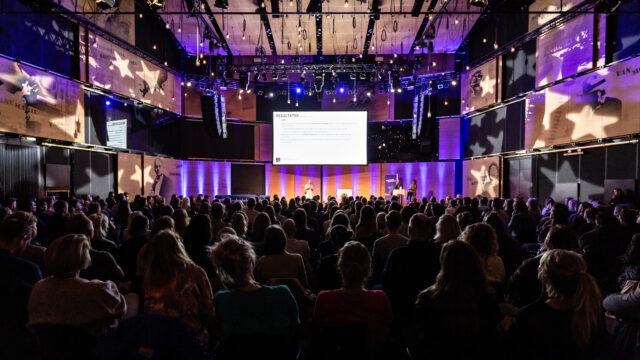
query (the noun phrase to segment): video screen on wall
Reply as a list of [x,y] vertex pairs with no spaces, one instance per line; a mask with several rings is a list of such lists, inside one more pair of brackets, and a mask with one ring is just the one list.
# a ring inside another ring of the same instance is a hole
[[273,112],[273,165],[367,165],[367,111],[303,111],[299,112]]

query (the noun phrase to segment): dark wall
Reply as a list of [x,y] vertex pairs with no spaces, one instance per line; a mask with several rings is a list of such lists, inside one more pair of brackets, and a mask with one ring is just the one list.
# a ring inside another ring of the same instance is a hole
[[265,185],[265,166],[261,164],[231,164],[231,190],[232,194],[246,194],[261,195],[264,193]]
[[513,51],[503,54],[502,80],[502,98],[506,100],[523,94],[534,89],[535,85],[536,59],[536,40],[532,39]]
[[640,53],[640,37],[637,36],[640,34],[640,21],[638,21],[638,11],[640,11],[640,1],[635,0],[630,2],[623,1],[618,8],[619,12],[615,12],[608,15],[606,21],[606,57],[607,63],[619,60]]
[[639,177],[638,170],[638,144],[627,144],[598,148],[584,149],[581,155],[566,156],[565,153],[551,153],[532,156],[505,159],[504,180],[505,187],[502,191],[506,197],[525,196],[533,196],[542,199],[550,196],[557,200],[570,196],[585,201],[590,199],[603,200],[608,200],[614,187],[619,187],[626,191],[636,192]]
[[411,139],[412,129],[412,122],[407,122],[399,123],[373,122],[368,124],[368,138],[367,143],[368,159],[368,163],[399,162],[430,161],[437,158],[438,140],[437,127],[434,122],[423,124],[423,128],[430,127],[430,130],[424,130],[425,134],[429,131],[433,136],[415,139]]
[[254,149],[254,124],[227,124],[228,135],[228,139],[216,138],[208,136],[206,132],[202,121],[183,120],[179,122],[180,126],[180,138],[176,137],[176,140],[180,139],[181,147],[181,153],[183,158],[197,157],[206,158],[240,160],[253,160],[255,156]]
[[0,197],[17,197],[21,200],[39,196],[43,187],[43,173],[41,165],[41,149],[37,146],[29,146],[0,143]]
[[78,150],[74,150],[71,157],[72,163],[72,187],[75,194],[90,194],[94,196],[98,195],[104,198],[107,196],[109,191],[115,191],[115,181],[116,155],[104,153]]
[[519,101],[514,103],[463,119],[463,130],[462,139],[464,146],[464,157],[472,157],[519,150],[523,148],[524,144],[524,101]]

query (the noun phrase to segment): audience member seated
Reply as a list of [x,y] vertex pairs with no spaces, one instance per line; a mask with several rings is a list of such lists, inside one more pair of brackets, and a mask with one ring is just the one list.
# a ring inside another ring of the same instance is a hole
[[443,245],[440,257],[441,269],[437,276],[434,284],[420,293],[417,297],[413,319],[415,329],[410,343],[413,359],[479,359],[496,357],[497,326],[502,317],[496,301],[488,285],[480,258],[471,246],[461,241],[453,240]]
[[248,220],[246,214],[242,211],[238,211],[233,214],[231,218],[231,226],[236,233],[238,237],[245,238],[248,231]]
[[626,252],[622,257],[622,268],[618,277],[618,288],[619,290],[623,289],[627,281],[640,281],[640,233],[633,236]]
[[377,230],[376,215],[374,210],[372,206],[367,205],[362,208],[360,212],[358,222],[355,228],[355,239],[363,244],[371,251],[373,248],[374,243],[380,236]]
[[618,291],[617,279],[621,266],[619,258],[624,253],[620,249],[623,242],[620,226],[616,218],[606,209],[602,209],[597,216],[595,229],[582,235],[579,239],[579,245],[583,252],[583,257],[587,264],[588,270],[591,275],[595,277],[602,293],[606,295]]
[[579,255],[565,250],[553,249],[546,252],[541,258],[538,274],[547,295],[547,299],[541,299],[523,308],[517,315],[508,335],[507,345],[509,349],[508,357],[520,359],[602,359],[609,358],[604,345],[604,333],[600,292],[594,278],[587,273],[586,263]]
[[505,279],[509,279],[509,278],[522,262],[525,258],[524,252],[519,245],[516,240],[510,236],[507,227],[500,216],[495,212],[493,211],[488,213],[484,221],[495,230],[498,242],[498,255],[504,264],[505,270]]
[[295,223],[292,219],[287,219],[282,222],[282,228],[285,233],[286,237],[286,246],[285,248],[287,252],[301,255],[305,263],[305,268],[309,264],[310,258],[310,248],[308,243],[303,240],[299,240],[295,238],[296,228]]
[[[261,285],[254,280],[253,274],[256,261],[256,256],[250,243],[238,237],[228,236],[215,245],[211,253],[211,259],[228,290],[221,290],[214,295],[216,314],[216,320],[222,331],[223,339],[222,350],[231,358],[242,358],[253,355],[272,356],[278,355],[280,359],[295,357],[297,349],[293,343],[293,335],[299,323],[298,309],[294,297],[286,286],[273,286]],[[245,343],[248,338],[257,342],[251,344]]]
[[13,253],[23,259],[31,262],[38,266],[42,274],[46,274],[46,270],[44,266],[44,256],[46,248],[33,244],[34,240],[37,236],[38,232],[37,219],[33,214],[21,211],[15,211],[5,219],[16,219],[28,224],[31,231],[23,245],[15,250]]
[[398,233],[402,220],[400,212],[396,211],[391,211],[386,215],[385,219],[387,234],[374,242],[372,257],[373,259],[373,273],[371,279],[371,284],[378,284],[380,283],[385,264],[390,253],[396,248],[406,245],[409,240],[410,239]]
[[163,230],[155,236],[149,244],[148,249],[147,265],[144,277],[144,313],[149,314],[157,314],[171,316],[179,318],[196,330],[197,337],[205,344],[210,344],[209,336],[213,334],[214,320],[213,293],[205,271],[194,263],[187,255],[180,241],[179,235],[171,230]]
[[640,307],[640,291],[639,282],[635,280],[630,280],[623,288],[619,294],[611,294],[606,297],[603,302],[603,307],[608,313],[609,317],[614,316],[619,322],[614,333],[614,338],[612,342],[613,359],[638,359],[640,355],[640,312],[637,311]]
[[316,274],[317,278],[317,290],[331,290],[340,288],[342,282],[341,277],[337,269],[338,257],[337,253],[344,245],[347,241],[351,240],[353,236],[353,232],[343,225],[335,225],[330,230],[328,241],[334,250],[334,252],[321,258]]
[[308,241],[310,248],[316,248],[320,242],[320,238],[317,232],[313,229],[309,227],[307,222],[308,218],[307,213],[303,208],[297,208],[293,213],[292,217],[296,225],[296,239]]
[[29,346],[28,333],[23,329],[28,320],[27,306],[32,288],[42,277],[41,272],[37,265],[12,254],[23,247],[31,237],[32,229],[28,223],[18,218],[9,218],[0,223],[0,358],[10,359],[24,356],[25,347]]
[[477,252],[481,260],[482,267],[488,282],[493,285],[496,284],[504,284],[505,280],[505,269],[504,264],[501,258],[497,256],[498,246],[497,238],[495,230],[489,225],[485,223],[477,223],[469,226],[464,230],[460,236],[460,240],[464,241],[471,245],[473,249]]
[[441,247],[448,242],[457,239],[461,232],[458,222],[454,216],[445,214],[441,216],[436,224],[436,233],[434,239],[435,244]]
[[412,311],[417,296],[420,291],[432,285],[440,269],[439,257],[440,250],[431,240],[432,235],[427,215],[418,213],[411,217],[408,229],[409,235],[409,242],[405,245],[394,249],[389,256],[382,277],[383,288],[388,296],[393,310],[396,335],[401,336],[402,332],[410,331],[409,326],[411,322]]
[[61,236],[66,235],[66,223],[68,219],[68,205],[66,201],[62,200],[57,200],[53,206],[54,212],[48,219],[46,226],[48,234],[47,235],[46,243],[40,245],[46,246]]
[[175,230],[178,235],[183,236],[186,229],[189,224],[190,218],[185,210],[180,208],[174,210],[173,214],[171,216],[174,221],[175,225]]
[[109,227],[109,221],[105,214],[100,213],[96,213],[89,216],[89,218],[93,224],[94,231],[94,235],[91,239],[91,247],[96,250],[100,251],[104,251],[110,253],[113,257],[117,256],[117,252],[118,248],[116,244],[112,241],[107,238]]
[[514,212],[508,224],[508,228],[511,233],[511,236],[516,239],[521,244],[525,244],[536,243],[536,229],[537,221],[535,217],[530,213],[526,203],[522,200],[517,200],[514,205]]
[[305,289],[309,286],[303,260],[302,255],[289,253],[285,250],[286,246],[286,236],[280,225],[271,225],[266,229],[264,237],[265,241],[264,246],[264,255],[257,260],[255,271],[257,281],[262,284],[270,284],[275,279],[283,279],[296,278]]
[[125,275],[124,280],[128,281],[133,280],[136,274],[136,266],[138,254],[140,251],[148,241],[149,225],[149,219],[140,213],[135,215],[130,224],[128,229],[129,237],[121,246],[118,251],[119,253],[119,262]]
[[[28,305],[29,317],[28,326],[36,328],[43,325],[65,325],[84,329],[88,333],[94,336],[102,336],[108,329],[116,327],[118,321],[125,315],[127,307],[124,298],[112,281],[88,280],[80,277],[80,272],[87,269],[91,261],[89,239],[84,234],[71,234],[59,238],[48,246],[45,256],[45,265],[51,275],[35,284],[32,290]],[[85,216],[79,213],[73,216]]]
[[[94,249],[90,246],[89,253],[90,251],[91,260],[87,268],[81,271],[80,276],[88,280],[97,279],[105,281],[110,280],[117,283],[123,280],[124,274],[121,268],[120,268],[111,254],[107,252]],[[67,230],[68,234],[80,234],[84,235],[89,239],[93,238],[94,233],[93,224],[83,213],[77,213],[70,216],[67,222]]]

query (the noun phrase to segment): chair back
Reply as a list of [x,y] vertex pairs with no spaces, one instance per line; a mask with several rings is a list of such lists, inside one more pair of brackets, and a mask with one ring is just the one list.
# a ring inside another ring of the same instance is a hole
[[225,360],[246,359],[272,359],[293,360],[297,358],[298,352],[298,345],[293,335],[275,335],[255,333],[251,334],[232,335],[222,340],[220,345],[215,354],[215,359]]
[[38,351],[41,360],[55,360],[59,359],[72,360],[84,360],[92,358],[92,353],[96,344],[96,338],[90,334],[84,329],[76,326],[53,324],[32,325],[30,329],[36,335]]

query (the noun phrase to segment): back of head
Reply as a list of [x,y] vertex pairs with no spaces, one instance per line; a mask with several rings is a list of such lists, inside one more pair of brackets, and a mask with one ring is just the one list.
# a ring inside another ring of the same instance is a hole
[[153,222],[153,223],[150,235],[152,239],[156,234],[157,234],[163,230],[174,230],[175,228],[175,223],[173,219],[169,216],[161,216]]
[[100,213],[97,213],[90,215],[89,219],[92,221],[94,230],[94,236],[98,236],[101,238],[106,238],[108,232],[109,222],[108,218],[104,214]]
[[518,213],[519,213],[523,214],[528,212],[528,208],[526,202],[525,203],[522,199],[518,199],[515,203],[514,206],[514,210]]
[[489,224],[495,231],[499,239],[508,236],[508,230],[503,218],[495,211],[491,211],[485,218],[485,223]]
[[271,255],[280,254],[284,252],[286,245],[286,236],[282,228],[278,225],[270,225],[265,231],[264,235],[265,247],[265,255]]
[[210,258],[222,280],[228,287],[237,287],[250,284],[253,279],[252,275],[256,260],[256,256],[252,246],[246,241],[238,237],[232,236],[225,236],[221,241],[214,246],[210,254]]
[[550,229],[545,239],[544,244],[547,249],[557,249],[570,250],[579,248],[578,241],[578,237],[573,229],[565,225],[553,225]]
[[371,257],[367,248],[361,243],[354,241],[348,241],[339,251],[339,257],[337,265],[342,277],[343,287],[348,288],[360,288],[371,273]]
[[89,252],[90,246],[89,239],[85,235],[79,234],[70,234],[61,237],[53,241],[46,250],[44,260],[47,271],[54,276],[59,277],[70,277],[74,276],[76,272],[86,269],[89,265],[91,260]]
[[412,216],[418,212],[413,206],[405,206],[401,211],[402,221],[403,223],[407,224],[411,221]]
[[305,210],[301,208],[299,208],[294,211],[293,215],[293,219],[296,224],[296,227],[298,231],[302,231],[306,229],[307,227],[307,214]]
[[502,210],[503,208],[504,202],[501,198],[497,197],[493,199],[492,204],[492,208],[495,210]]
[[175,277],[178,270],[185,267],[192,262],[186,253],[180,240],[180,236],[174,231],[169,229],[160,231],[156,234],[148,245],[148,262],[145,271],[145,286],[152,288],[157,288],[170,283]]
[[198,213],[210,215],[212,209],[212,205],[207,201],[203,200],[198,210]]
[[248,229],[248,221],[246,215],[243,211],[239,211],[234,213],[231,219],[231,225],[234,230],[237,234],[238,236],[242,237],[247,233]]
[[596,281],[587,271],[587,265],[581,256],[570,251],[557,249],[547,251],[541,258],[538,270],[538,277],[543,284],[549,298],[557,299],[565,302],[571,313],[572,334],[574,342],[579,346],[585,347],[589,342],[599,322],[601,311],[601,295]]
[[193,249],[200,249],[211,244],[213,237],[211,223],[208,215],[202,214],[196,214],[191,218],[190,222],[185,231],[184,236],[184,241],[190,252]]
[[350,227],[350,223],[349,218],[343,211],[338,211],[340,212],[336,212],[332,218],[331,225],[332,227],[336,225],[342,225],[348,228]]
[[296,228],[295,222],[291,219],[286,219],[282,224],[283,231],[284,231],[286,236],[291,239],[295,238]]
[[455,217],[451,215],[446,214],[441,216],[436,225],[436,234],[435,239],[437,243],[442,244],[446,243],[453,240],[457,239],[461,232],[460,227]]
[[137,237],[146,235],[149,229],[149,222],[148,218],[140,213],[135,215],[131,220],[128,229],[129,235],[132,237]]
[[494,229],[490,225],[483,223],[470,224],[460,235],[460,239],[468,243],[482,256],[496,255],[498,248],[497,237]]
[[429,289],[433,290],[436,296],[441,295],[452,296],[458,298],[463,297],[468,298],[473,296],[486,289],[486,279],[480,258],[474,249],[468,244],[459,240],[452,240],[443,245],[440,257],[441,269],[437,277],[434,285]]
[[248,209],[253,209],[255,207],[256,203],[256,202],[255,198],[249,198],[247,201],[247,205]]
[[75,213],[69,217],[66,226],[67,234],[82,234],[88,237],[88,238],[92,238],[94,234],[93,224],[89,218],[85,215],[81,213]]
[[445,212],[446,211],[445,208],[442,204],[438,203],[433,203],[432,210],[432,215],[437,218],[440,218]]
[[429,223],[428,217],[424,214],[419,213],[415,213],[411,218],[409,222],[409,234],[410,240],[427,240],[431,235],[431,227]]
[[219,220],[223,218],[224,212],[224,205],[218,202],[216,202],[211,205],[211,219],[214,220]]
[[400,226],[402,222],[402,218],[401,213],[395,210],[391,210],[386,216],[385,219],[388,230],[393,231],[397,231]]
[[30,239],[31,235],[31,228],[27,222],[23,219],[15,218],[8,218],[0,223],[0,241],[6,244],[12,244],[15,240],[20,239],[26,240]]
[[66,201],[62,200],[58,200],[54,203],[53,208],[55,213],[64,215],[67,212],[68,208],[68,204]]
[[568,224],[569,217],[569,213],[568,208],[567,206],[561,203],[555,203],[552,208],[551,212],[550,217],[552,221],[552,224]]
[[256,217],[252,226],[252,232],[255,240],[259,242],[264,240],[264,233],[271,223],[269,216],[265,213],[260,212]]
[[464,229],[473,222],[473,218],[470,212],[468,211],[463,211],[456,216],[456,218],[461,229]]
[[334,225],[330,230],[329,236],[331,242],[334,246],[337,249],[341,248],[348,241],[353,237],[353,232],[343,225]]

